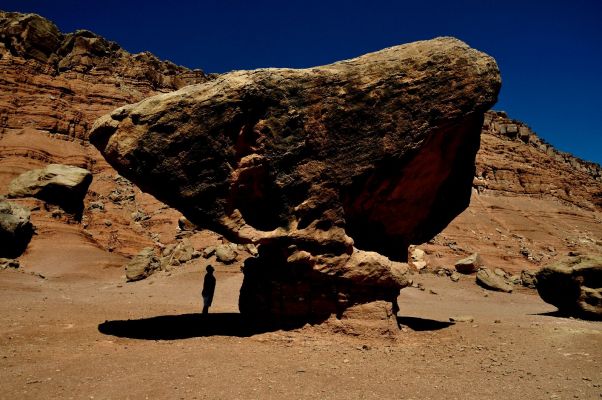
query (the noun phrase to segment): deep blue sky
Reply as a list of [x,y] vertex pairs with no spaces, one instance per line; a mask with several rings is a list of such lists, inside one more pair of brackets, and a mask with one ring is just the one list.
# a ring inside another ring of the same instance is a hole
[[0,0],[0,10],[34,12],[53,20],[63,32],[88,29],[118,43],[130,52],[150,51],[160,57],[188,67],[214,72],[263,67],[306,67],[328,63],[398,44],[441,36],[454,36],[495,57],[502,71],[503,87],[496,109],[507,111],[511,117],[525,121],[542,137],[559,149],[602,164],[602,0],[542,1],[489,0],[439,1],[351,1],[306,0],[302,1],[223,0],[207,1],[122,1]]

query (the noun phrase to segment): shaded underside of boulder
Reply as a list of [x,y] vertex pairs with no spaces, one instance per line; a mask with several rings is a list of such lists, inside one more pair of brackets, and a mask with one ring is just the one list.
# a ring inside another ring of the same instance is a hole
[[[363,267],[356,264],[357,273],[342,277],[335,273],[364,251],[376,251],[394,260],[406,260],[408,244],[428,241],[468,206],[484,112],[495,103],[500,86],[499,72],[494,59],[453,38],[442,38],[395,47],[326,66],[304,69],[268,69],[232,72],[207,82],[117,109],[94,124],[90,139],[121,174],[181,212],[194,224],[217,231],[233,242],[263,245],[257,264],[267,266],[272,258],[286,266],[273,281],[277,283],[296,276],[296,260],[307,259],[305,279],[321,282],[317,275],[334,284],[353,282],[353,289],[341,289],[341,297],[357,298],[359,303],[371,300],[393,300],[397,296],[364,284]],[[398,270],[381,270],[396,283],[397,292],[405,281]],[[273,285],[258,285],[253,296],[266,300]],[[361,292],[361,287],[370,288],[361,296],[352,296],[350,291]],[[261,272],[262,280],[274,275]],[[244,267],[248,274],[257,267]],[[328,285],[317,290],[331,290]]]
[[90,171],[78,167],[60,164],[50,164],[44,168],[31,170],[23,173],[11,181],[8,188],[8,196],[12,198],[31,197],[36,197],[49,203],[58,205],[65,211],[76,214],[81,214],[83,207],[83,200],[92,181],[92,175]]
[[30,213],[28,209],[13,203],[5,201],[0,201],[0,257],[13,258],[20,256],[25,250],[34,232],[33,226],[30,220]]
[[562,312],[584,318],[602,320],[602,256],[576,256],[564,259],[553,264],[542,268],[537,274],[535,283],[540,297],[546,302],[555,306]]

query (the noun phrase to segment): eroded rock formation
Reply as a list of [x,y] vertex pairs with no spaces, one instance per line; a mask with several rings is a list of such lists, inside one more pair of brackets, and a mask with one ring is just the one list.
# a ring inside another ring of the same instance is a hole
[[181,212],[193,223],[214,230],[237,242],[260,244],[259,257],[245,264],[245,282],[241,291],[241,312],[276,314],[275,307],[284,315],[314,315],[317,301],[334,302],[323,310],[339,310],[354,304],[383,299],[394,303],[400,288],[407,284],[404,274],[406,266],[367,251],[376,251],[398,261],[407,257],[407,245],[431,239],[468,205],[484,112],[495,102],[501,84],[495,60],[450,37],[395,47],[326,66],[302,70],[270,69],[231,72],[205,83],[150,98],[118,109],[94,123],[90,139],[120,173]]

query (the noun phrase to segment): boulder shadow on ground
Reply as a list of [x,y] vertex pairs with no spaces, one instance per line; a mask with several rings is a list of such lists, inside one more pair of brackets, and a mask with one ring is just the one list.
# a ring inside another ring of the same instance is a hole
[[431,331],[440,330],[448,327],[455,324],[453,322],[445,321],[440,321],[436,320],[417,317],[397,316],[397,324],[400,326],[405,326],[415,331]]
[[126,338],[152,340],[170,340],[185,339],[197,337],[223,336],[248,337],[257,334],[280,330],[290,330],[302,327],[307,321],[293,321],[285,323],[263,323],[251,322],[238,313],[232,313],[196,314],[165,315],[139,319],[106,321],[98,325],[98,330],[103,334]]

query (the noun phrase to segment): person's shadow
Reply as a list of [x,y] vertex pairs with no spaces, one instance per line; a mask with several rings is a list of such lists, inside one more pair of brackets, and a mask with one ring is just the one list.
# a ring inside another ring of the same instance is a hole
[[153,340],[171,340],[210,336],[228,336],[245,337],[281,329],[287,330],[299,328],[308,321],[290,321],[285,324],[263,323],[255,321],[251,322],[238,313],[214,313],[212,314],[195,314],[165,315],[139,319],[106,321],[98,325],[99,332],[108,335],[127,338]]

